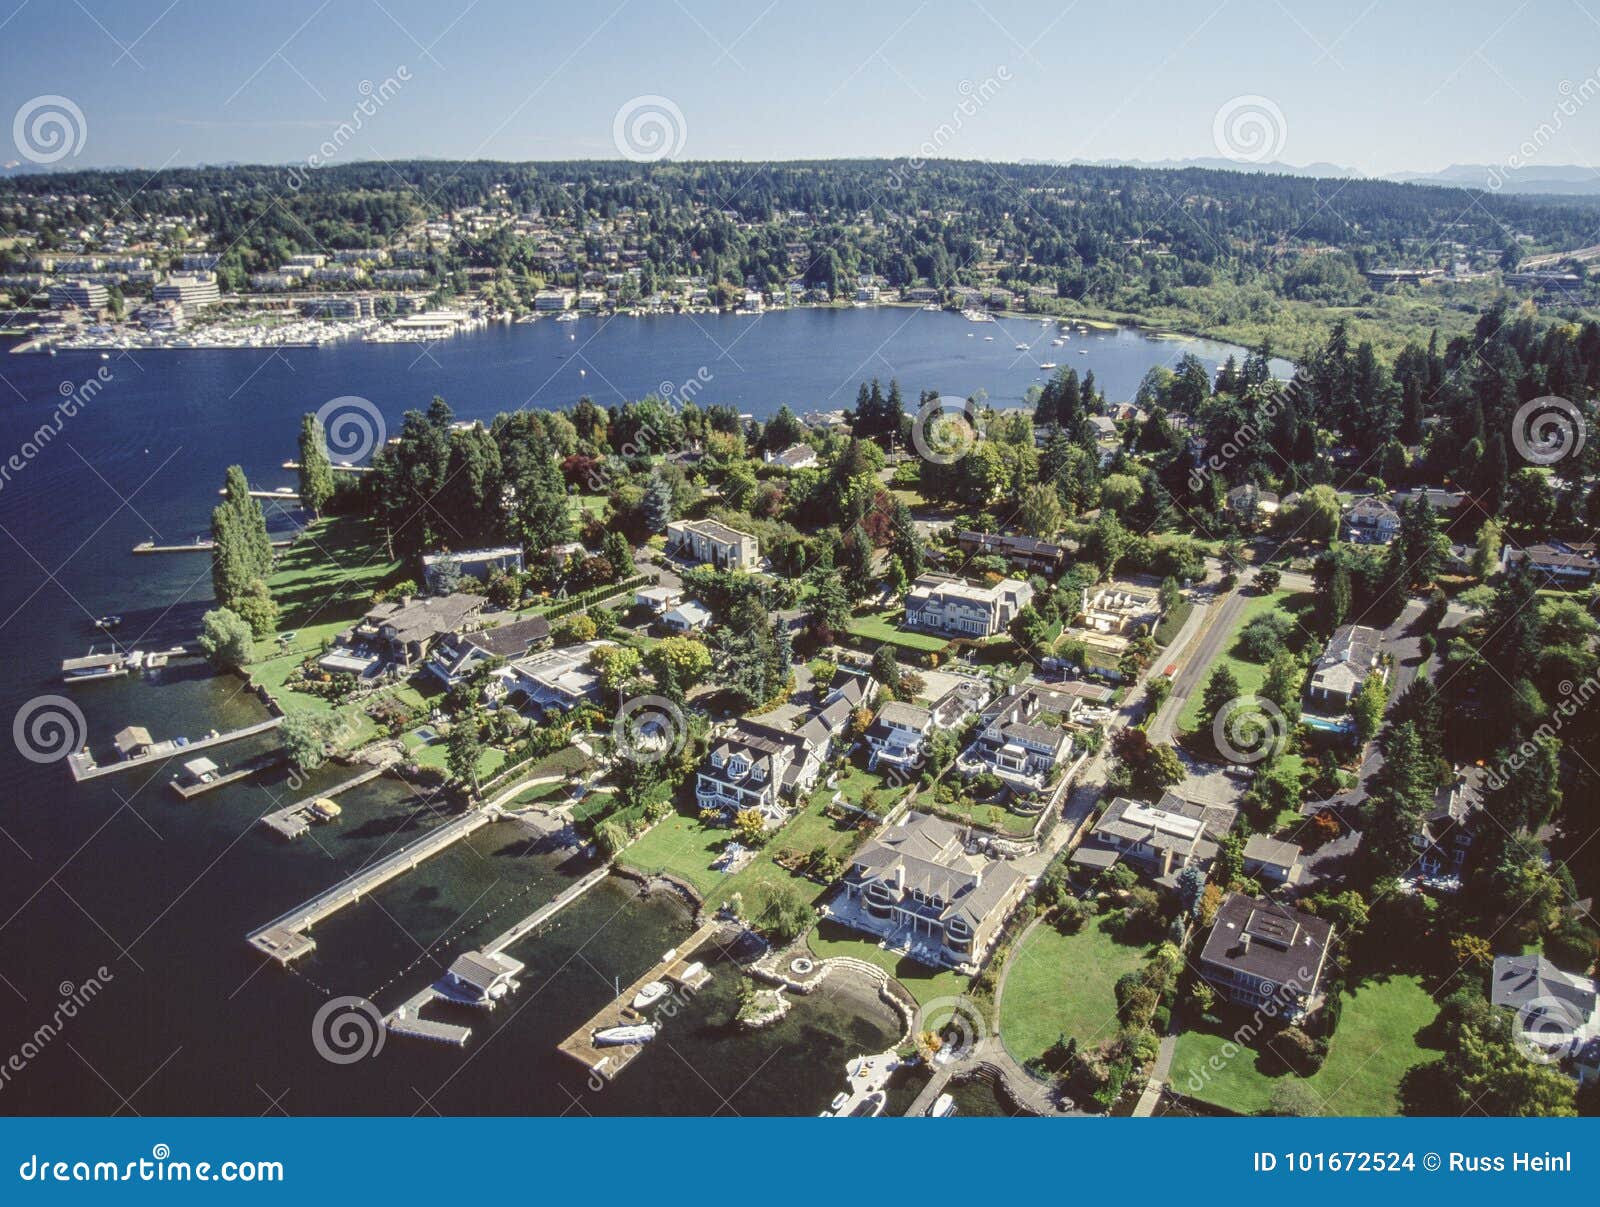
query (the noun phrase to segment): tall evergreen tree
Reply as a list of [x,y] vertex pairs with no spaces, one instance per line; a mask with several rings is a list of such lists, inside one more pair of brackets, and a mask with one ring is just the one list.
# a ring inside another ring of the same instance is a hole
[[326,438],[321,422],[314,413],[306,413],[303,418],[298,444],[298,487],[302,505],[319,517],[335,493],[332,469],[326,450]]

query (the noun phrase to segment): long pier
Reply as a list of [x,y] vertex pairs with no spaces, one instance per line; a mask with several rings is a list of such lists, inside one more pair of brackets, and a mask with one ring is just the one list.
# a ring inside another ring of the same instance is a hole
[[[210,553],[214,547],[214,541],[197,538],[193,543],[162,545],[150,540],[145,540],[133,546],[131,552],[138,555],[157,554]],[[287,539],[270,541],[271,548],[288,548],[293,542]],[[277,494],[270,497],[284,497]]]
[[315,949],[315,941],[307,932],[314,925],[396,877],[408,871],[499,817],[499,810],[493,806],[487,806],[461,815],[439,826],[399,851],[352,874],[328,889],[254,931],[246,938],[252,947],[284,966]]
[[97,764],[88,749],[68,755],[68,766],[74,780],[80,782],[160,762],[179,754],[186,754],[233,742],[274,730],[282,724],[283,717],[272,717],[267,720],[239,729],[189,741],[180,745],[174,738],[154,743],[142,754],[103,765]]
[[305,798],[285,807],[263,815],[257,822],[286,839],[295,839],[310,831],[312,808],[318,800],[331,799],[348,790],[370,781],[388,771],[388,764],[379,764],[316,795]]
[[609,874],[611,867],[607,864],[593,870],[571,885],[551,901],[518,922],[484,945],[481,950],[489,954],[498,954],[534,930],[596,885],[604,881]]
[[286,754],[281,749],[266,752],[206,779],[186,783],[175,777],[170,783],[171,788],[180,798],[187,800],[249,777],[279,765],[286,760]]
[[[329,467],[333,473],[342,473],[363,474],[373,472],[373,466],[366,466],[335,464],[331,464]],[[300,467],[299,461],[287,460],[282,463],[281,468],[288,470],[298,471]]]
[[646,1022],[646,1016],[632,1008],[631,1001],[644,986],[655,980],[665,980],[691,992],[704,986],[711,978],[711,973],[703,968],[691,975],[692,955],[721,925],[713,921],[703,925],[680,946],[665,953],[659,962],[622,990],[620,994],[581,1026],[559,1045],[559,1050],[576,1060],[592,1073],[610,1080],[619,1074],[643,1049],[643,1045],[596,1045],[593,1039],[595,1032],[615,1027]]

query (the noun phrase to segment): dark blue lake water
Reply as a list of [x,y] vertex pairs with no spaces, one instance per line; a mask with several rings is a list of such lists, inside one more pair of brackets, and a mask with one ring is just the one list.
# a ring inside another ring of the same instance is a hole
[[[728,1030],[736,980],[727,970],[614,1085],[596,1093],[553,1046],[689,930],[682,906],[609,881],[511,952],[529,965],[524,989],[506,1008],[472,1018],[476,1033],[465,1051],[391,1038],[378,1058],[342,1068],[323,1061],[310,1044],[310,1018],[331,993],[372,996],[386,1010],[435,977],[442,961],[497,932],[558,889],[571,873],[505,826],[491,827],[318,928],[319,950],[292,973],[264,965],[244,943],[245,933],[432,823],[402,787],[380,783],[347,795],[342,822],[288,845],[250,823],[290,788],[271,776],[180,803],[160,767],[73,786],[63,764],[31,762],[0,738],[0,1071],[16,1053],[23,1067],[0,1075],[0,1111],[8,1113],[476,1113],[816,1113],[840,1086],[849,1055],[883,1047],[897,1031],[890,1013],[871,998],[835,992],[804,1001],[774,1030],[746,1036]],[[0,463],[17,454],[0,478],[0,642],[4,643],[0,720],[9,726],[41,694],[70,695],[99,750],[121,726],[143,723],[159,737],[243,724],[264,714],[236,685],[191,663],[148,678],[62,687],[58,663],[89,648],[94,616],[121,612],[147,648],[191,637],[211,592],[203,556],[133,557],[137,541],[182,542],[203,531],[226,465],[239,462],[259,486],[288,485],[299,415],[343,394],[370,398],[394,428],[402,412],[440,394],[467,419],[521,406],[566,406],[584,394],[611,404],[695,380],[697,398],[766,416],[786,402],[798,411],[849,406],[862,379],[896,377],[908,398],[925,388],[1018,403],[1046,359],[1090,370],[1113,400],[1130,395],[1147,368],[1193,350],[1210,366],[1230,351],[1224,345],[1094,333],[1056,348],[1038,322],[969,323],[950,315],[889,309],[502,325],[436,345],[342,345],[319,349],[0,356]],[[103,369],[110,380],[51,441],[28,444],[62,399]],[[61,997],[106,967],[104,990],[73,1018],[56,1019]]]

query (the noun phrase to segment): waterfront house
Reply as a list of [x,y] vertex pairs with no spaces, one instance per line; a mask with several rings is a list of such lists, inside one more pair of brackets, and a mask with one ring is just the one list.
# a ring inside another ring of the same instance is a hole
[[828,912],[839,922],[880,937],[925,965],[975,971],[983,962],[1011,912],[1027,893],[1027,878],[1003,861],[968,851],[961,828],[933,815],[913,811],[879,833],[854,855]]
[[1600,983],[1563,970],[1542,955],[1498,955],[1492,968],[1490,1000],[1496,1006],[1512,1010],[1517,1014],[1516,1028],[1524,1043],[1540,1048],[1583,1085],[1600,1077]]
[[1166,887],[1176,887],[1178,873],[1190,865],[1208,871],[1218,852],[1218,845],[1231,829],[1238,811],[1230,806],[1193,803],[1167,792],[1156,805],[1123,797],[1114,799],[1073,856],[1074,866],[1094,873],[1124,862]]
[[591,666],[590,658],[595,649],[616,643],[601,640],[541,651],[512,661],[492,672],[494,682],[488,691],[492,698],[503,698],[514,705],[525,705],[537,713],[551,712],[564,713],[585,702],[597,700],[601,694],[600,676]]
[[1038,539],[1030,536],[983,533],[968,530],[957,533],[957,542],[960,549],[970,555],[997,555],[1025,572],[1052,576],[1061,572],[1066,566],[1068,555],[1066,546],[1057,542]]
[[1248,1009],[1268,1010],[1293,1022],[1318,1009],[1323,999],[1321,984],[1334,933],[1331,925],[1320,918],[1265,899],[1230,892],[1218,908],[1212,928],[1199,958],[1199,973],[1228,1003]]
[[550,638],[550,624],[542,617],[534,617],[487,629],[448,634],[436,642],[425,667],[448,689],[471,675],[477,668],[494,660],[516,660],[548,642]]
[[1313,668],[1306,692],[1307,700],[1316,712],[1338,716],[1346,712],[1369,674],[1380,667],[1381,635],[1375,628],[1358,625],[1344,625],[1336,629]]
[[987,637],[1001,633],[1033,597],[1033,588],[1026,582],[1009,578],[1002,579],[990,586],[979,586],[949,575],[929,572],[918,577],[908,590],[905,601],[905,628],[954,636]]
[[796,470],[815,467],[819,463],[817,455],[812,446],[806,443],[796,443],[776,453],[769,451],[764,454],[764,462],[789,470]]
[[493,573],[522,573],[524,566],[522,550],[517,545],[467,550],[456,552],[446,551],[421,557],[425,587],[430,592],[438,590],[441,578],[448,580],[452,572],[456,579],[469,578],[485,582]]
[[669,522],[666,531],[668,552],[696,563],[710,564],[720,568],[747,570],[754,568],[759,558],[759,546],[757,538],[714,520],[686,520]]
[[389,662],[408,669],[424,661],[437,641],[444,636],[462,629],[489,603],[483,596],[465,592],[450,595],[419,598],[409,596],[374,606],[363,618],[360,624],[340,635],[339,645],[359,649],[364,646],[377,651]]
[[855,710],[869,702],[875,688],[874,681],[852,677],[829,693],[821,706],[792,730],[742,717],[715,739],[697,774],[696,795],[700,808],[734,812],[757,809],[771,826],[787,817],[787,804],[813,788],[838,736]]

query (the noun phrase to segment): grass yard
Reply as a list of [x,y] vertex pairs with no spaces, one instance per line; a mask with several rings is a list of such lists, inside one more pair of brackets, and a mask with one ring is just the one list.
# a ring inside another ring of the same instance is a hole
[[1268,1109],[1274,1087],[1285,1082],[1300,1081],[1322,1102],[1322,1113],[1331,1116],[1392,1116],[1399,1112],[1397,1093],[1401,1077],[1413,1065],[1439,1057],[1437,1052],[1421,1047],[1415,1036],[1435,1019],[1439,1009],[1414,976],[1398,976],[1368,981],[1345,994],[1340,1022],[1333,1036],[1327,1060],[1314,1076],[1303,1080],[1290,1075],[1268,1076],[1259,1069],[1259,1053],[1248,1047],[1234,1048],[1229,1034],[1210,1030],[1190,1030],[1179,1035],[1171,1072],[1171,1085],[1179,1092],[1245,1115]]
[[715,905],[728,895],[722,890],[730,878],[710,867],[731,836],[730,830],[707,826],[694,817],[674,812],[660,821],[625,850],[620,857],[621,863],[647,874],[668,873],[687,882],[703,897]]
[[1173,609],[1163,615],[1154,632],[1153,638],[1157,646],[1163,649],[1174,640],[1193,611],[1194,603],[1185,596]]
[[372,593],[401,574],[401,562],[389,560],[383,544],[371,526],[356,517],[329,517],[312,523],[278,559],[267,584],[280,610],[279,631],[297,631],[296,649],[319,649],[320,637],[313,641],[310,634],[341,629],[365,611]]
[[1080,1047],[1089,1048],[1117,1034],[1115,983],[1120,976],[1141,966],[1149,948],[1118,943],[1108,930],[1106,916],[1092,918],[1076,935],[1064,935],[1047,923],[1036,925],[1010,959],[1001,1000],[1000,1030],[1010,1054],[1024,1062],[1043,1056],[1062,1035],[1077,1039]]
[[900,630],[893,619],[902,613],[897,609],[852,618],[845,627],[850,635],[866,640],[893,645],[920,652],[942,652],[948,644],[947,640],[935,635]]
[[1307,639],[1307,633],[1300,628],[1299,616],[1313,603],[1309,593],[1281,590],[1265,596],[1252,596],[1241,611],[1235,626],[1220,652],[1187,700],[1177,722],[1179,731],[1190,732],[1199,727],[1203,706],[1204,688],[1217,665],[1226,664],[1231,668],[1244,694],[1253,694],[1265,679],[1267,665],[1242,658],[1237,651],[1237,636],[1254,618],[1274,610],[1280,612],[1292,622],[1288,643],[1293,647]]
[[967,995],[970,987],[969,978],[951,970],[936,970],[878,946],[878,940],[829,921],[822,921],[807,939],[809,947],[818,958],[850,957],[878,966],[900,981],[919,1003],[924,1005],[941,998]]

